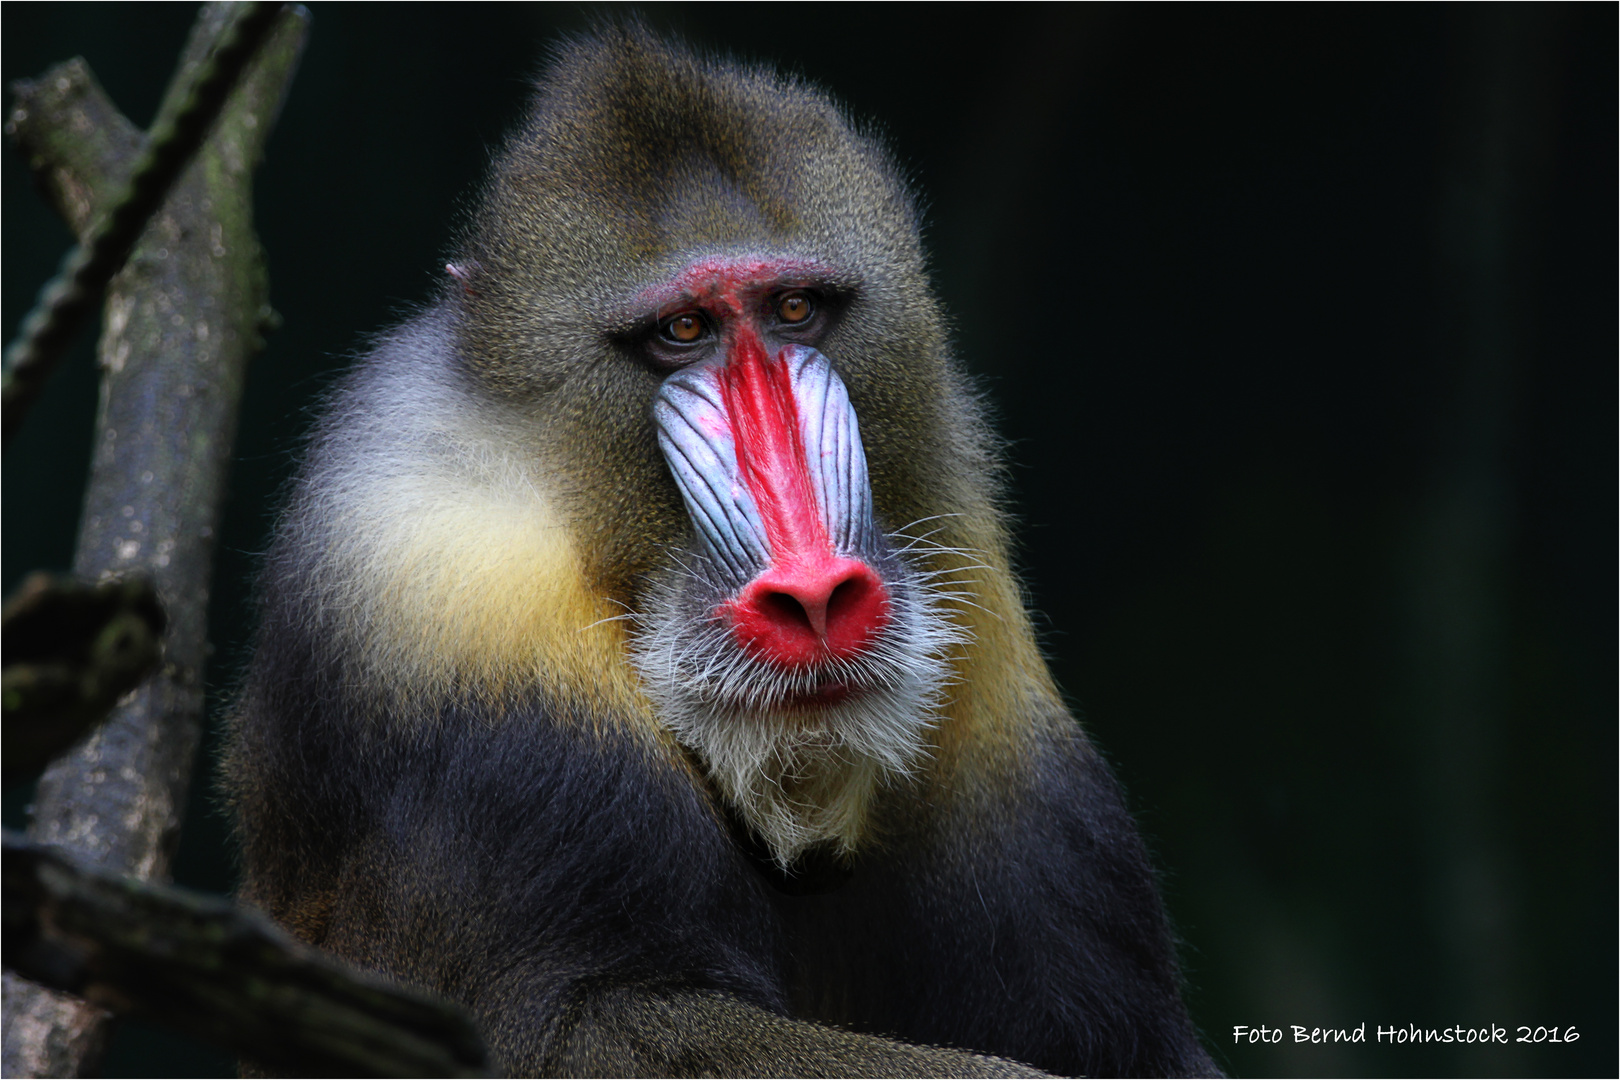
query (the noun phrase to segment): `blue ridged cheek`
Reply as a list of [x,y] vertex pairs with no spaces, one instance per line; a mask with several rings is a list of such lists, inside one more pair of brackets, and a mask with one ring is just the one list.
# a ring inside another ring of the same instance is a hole
[[[673,373],[662,384],[653,406],[660,447],[707,555],[738,585],[746,583],[771,564],[770,546],[758,507],[741,476],[733,430],[719,382],[719,362],[706,362]],[[871,493],[858,422],[843,383],[824,355],[804,345],[787,345],[774,362],[787,364],[808,474],[828,536],[837,555],[852,556],[873,550],[875,534]]]

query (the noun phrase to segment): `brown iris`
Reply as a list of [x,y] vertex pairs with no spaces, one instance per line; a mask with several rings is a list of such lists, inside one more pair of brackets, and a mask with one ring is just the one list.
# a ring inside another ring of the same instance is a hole
[[705,334],[706,326],[703,318],[698,312],[684,312],[668,319],[663,325],[663,335],[676,342],[686,344],[699,340]]
[[809,295],[801,290],[784,294],[778,299],[777,308],[778,316],[783,322],[793,324],[802,323],[810,317],[813,309]]

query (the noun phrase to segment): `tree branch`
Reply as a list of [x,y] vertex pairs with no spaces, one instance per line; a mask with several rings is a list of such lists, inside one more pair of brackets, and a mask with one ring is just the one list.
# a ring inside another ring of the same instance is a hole
[[292,939],[257,912],[217,898],[81,868],[52,851],[8,832],[4,839],[4,943],[7,964],[25,976],[118,1012],[148,1019],[231,1050],[264,1066],[318,1075],[407,1076],[488,1076],[484,1046],[468,1016],[459,1008],[351,969]]
[[120,195],[129,164],[140,152],[145,135],[115,108],[82,58],[75,58],[53,67],[36,80],[16,80],[11,87],[14,97],[5,132],[26,156],[42,191],[77,236],[88,235],[97,207],[107,206]]
[[[29,834],[93,866],[146,879],[164,878],[172,860],[201,730],[207,603],[213,548],[247,361],[261,345],[261,329],[269,320],[265,269],[251,222],[251,176],[301,52],[308,16],[301,8],[287,6],[221,112],[217,122],[108,288],[99,359],[103,371],[102,402],[73,572],[88,582],[142,575],[153,581],[169,618],[162,669],[120,704],[109,719],[41,776]],[[138,162],[118,153],[132,131],[87,75],[75,83],[71,66],[39,80],[8,126],[60,203],[84,208],[68,217],[82,230],[111,211],[98,200],[123,188]],[[6,976],[3,1074],[68,1076],[94,1069],[105,1031],[102,1011]],[[183,101],[235,18],[232,4],[208,4],[202,10],[165,101]],[[97,119],[107,126],[98,133],[84,128]],[[82,149],[63,152],[78,137]]]
[[17,338],[6,348],[0,424],[4,443],[9,444],[27,410],[74,335],[102,297],[109,281],[124,265],[137,239],[201,144],[222,107],[280,16],[278,4],[246,3],[205,60],[172,83],[120,193],[102,208],[102,214],[64,261],[61,271],[42,291],[34,309],[25,317]]
[[0,647],[5,663],[0,689],[4,713],[4,781],[9,784],[38,772],[111,710],[118,699],[139,685],[161,660],[161,637],[167,621],[150,582],[131,580],[92,586],[42,573],[30,576],[4,608]]

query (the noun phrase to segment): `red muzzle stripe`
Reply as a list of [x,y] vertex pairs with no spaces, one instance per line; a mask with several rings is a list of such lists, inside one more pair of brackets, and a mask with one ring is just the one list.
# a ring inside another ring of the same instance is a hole
[[790,367],[782,356],[772,359],[751,327],[738,331],[726,364],[717,374],[736,449],[739,474],[759,512],[770,550],[770,565],[724,607],[740,644],[755,655],[786,667],[852,657],[865,649],[889,621],[889,594],[875,571],[860,560],[838,555],[834,550],[808,468]]
[[780,356],[772,360],[752,328],[740,329],[728,360],[718,375],[733,434],[740,474],[761,516],[774,562],[794,561],[808,554],[832,554],[831,544],[806,463],[798,410],[787,365]]

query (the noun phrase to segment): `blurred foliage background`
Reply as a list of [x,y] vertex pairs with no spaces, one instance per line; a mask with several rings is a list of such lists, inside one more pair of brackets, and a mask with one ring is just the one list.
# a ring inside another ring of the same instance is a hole
[[[778,64],[820,84],[887,139],[920,193],[938,288],[954,316],[960,355],[986,389],[1006,439],[1029,588],[1058,677],[1119,772],[1157,858],[1184,949],[1191,1007],[1223,1066],[1239,1075],[1614,1075],[1616,1061],[1616,8],[1612,6],[717,6],[647,5],[646,18],[700,45]],[[214,596],[212,712],[222,711],[250,629],[249,582],[312,404],[355,348],[426,295],[455,222],[551,41],[601,15],[587,5],[315,5],[312,41],[257,180],[258,223],[284,324],[252,371]],[[84,340],[4,459],[4,579],[69,564],[96,400],[91,340]],[[148,124],[195,11],[190,5],[5,5],[4,79],[82,54],[127,116]],[[4,156],[4,326],[8,338],[70,242],[11,151]],[[1474,1047],[1294,1044],[1288,1025],[1352,1028],[1382,1026],[1575,1028],[1576,1043]],[[107,1075],[220,1075],[224,1056],[139,1025],[121,1027]],[[177,879],[218,892],[233,886],[228,836],[205,779],[196,783]],[[1284,1026],[1280,1044],[1233,1043],[1235,1024]],[[28,791],[7,793],[7,824],[23,821]]]

